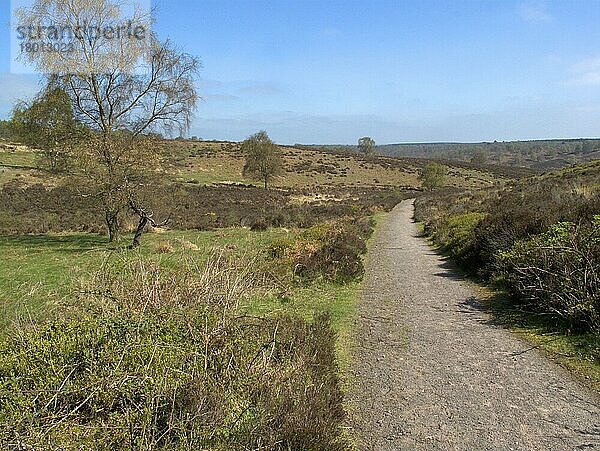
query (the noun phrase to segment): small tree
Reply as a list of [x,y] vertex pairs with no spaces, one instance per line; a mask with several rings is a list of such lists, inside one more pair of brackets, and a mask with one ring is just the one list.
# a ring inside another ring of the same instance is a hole
[[431,190],[442,187],[445,183],[447,170],[446,166],[442,165],[438,163],[433,162],[428,164],[422,168],[419,177],[421,181],[424,188],[428,190]]
[[30,52],[22,55],[48,78],[49,89],[59,88],[67,94],[75,118],[90,131],[89,139],[83,140],[74,152],[77,165],[78,184],[86,195],[98,197],[102,206],[111,243],[119,239],[121,213],[129,207],[140,217],[140,225],[151,221],[149,210],[141,205],[139,188],[157,180],[141,182],[140,178],[153,176],[152,168],[158,161],[156,147],[150,142],[155,133],[181,134],[188,130],[197,99],[195,80],[200,64],[195,57],[180,51],[168,41],[161,41],[150,29],[152,18],[136,10],[130,22],[136,26],[134,36],[124,32],[114,35],[114,25],[121,20],[123,2],[119,0],[34,0],[31,7],[20,9],[17,14],[24,29],[36,29],[40,23],[59,24],[64,28],[78,31],[64,35],[71,52]]
[[71,149],[82,137],[85,133],[85,128],[75,120],[70,98],[64,90],[54,87],[46,86],[32,102],[20,101],[14,109],[10,125],[13,137],[21,142],[42,152],[40,166],[52,172],[61,172],[66,170]]
[[368,137],[363,137],[358,140],[358,151],[366,155],[372,155],[374,152],[375,142],[372,138]]
[[241,149],[246,155],[246,162],[243,170],[243,174],[254,178],[263,181],[266,190],[270,181],[281,172],[282,166],[282,159],[279,147],[270,139],[265,131],[261,131],[246,139],[242,144]]

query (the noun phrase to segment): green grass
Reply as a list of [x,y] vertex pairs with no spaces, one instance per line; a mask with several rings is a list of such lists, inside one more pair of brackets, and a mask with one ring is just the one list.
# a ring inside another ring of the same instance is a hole
[[[174,253],[161,255],[161,262],[167,266],[172,266],[179,256],[185,253],[199,262],[207,258],[212,248],[227,246],[230,250],[240,254],[249,253],[266,246],[272,239],[287,232],[275,228],[265,232],[250,232],[244,229],[223,229],[214,232],[178,231],[144,235],[142,249],[133,251],[127,250],[125,244],[129,242],[129,236],[125,237],[124,242],[120,247],[110,246],[106,241],[106,237],[92,234],[56,234],[13,236],[0,236],[0,253],[2,257],[2,264],[0,268],[0,304],[3,313],[0,317],[0,325],[5,325],[13,319],[22,316],[44,319],[48,315],[55,305],[67,302],[78,282],[99,270],[106,259],[121,257],[126,259],[135,256],[139,253],[146,257],[158,255],[157,250],[162,244],[168,243],[173,247]],[[192,250],[183,243],[191,243],[199,250]]]
[[[0,335],[10,330],[10,325],[18,323],[25,319],[39,321],[63,318],[76,311],[70,308],[78,301],[74,290],[98,271],[107,260],[121,265],[131,259],[141,258],[159,262],[165,268],[177,269],[183,258],[199,263],[207,259],[215,248],[223,248],[241,258],[245,256],[262,255],[273,241],[292,235],[298,232],[272,228],[259,233],[240,228],[231,228],[212,231],[171,231],[144,235],[141,248],[135,251],[127,250],[124,244],[129,242],[130,236],[126,236],[127,241],[119,247],[111,246],[106,242],[106,237],[92,234],[55,234],[20,236],[0,236],[0,253],[3,263],[0,267],[0,329]],[[273,317],[280,313],[296,315],[310,322],[320,312],[330,312],[332,326],[336,334],[335,352],[342,389],[347,389],[351,383],[348,369],[351,364],[352,333],[355,317],[356,302],[359,295],[360,283],[335,284],[322,281],[317,281],[301,286],[290,286],[286,289],[260,290],[240,307],[240,314]],[[157,252],[167,244],[170,249],[169,253]],[[375,219],[378,223],[385,215],[379,213]]]
[[30,151],[20,151],[0,151],[0,166],[4,166],[26,168],[32,168],[36,167],[36,163],[38,158],[38,153]]
[[349,350],[351,342],[351,331],[354,318],[356,302],[359,292],[360,284],[356,282],[348,283],[344,285],[320,282],[316,282],[306,287],[297,287],[282,296],[275,295],[254,298],[243,307],[247,314],[259,316],[270,315],[281,313],[288,313],[296,315],[310,322],[315,314],[326,311],[330,313],[333,327],[337,334],[336,352],[341,372],[345,373],[350,363],[350,357]]
[[[323,432],[336,437],[340,428],[341,399],[337,379],[328,376],[348,365],[347,345],[359,282],[340,285],[320,281],[282,289],[251,286],[251,299],[227,314],[227,320],[220,317],[220,304],[212,316],[196,306],[134,313],[99,303],[86,310],[74,292],[81,282],[97,274],[104,262],[110,262],[111,274],[123,278],[122,301],[137,296],[137,286],[129,284],[129,262],[153,262],[166,270],[166,280],[179,268],[186,274],[178,283],[195,280],[196,265],[208,259],[215,248],[225,248],[232,257],[266,257],[265,251],[272,242],[299,232],[277,228],[255,233],[247,229],[233,228],[210,231],[171,231],[144,235],[140,250],[125,249],[130,237],[120,246],[109,246],[105,237],[91,234],[55,234],[20,236],[0,236],[0,343],[4,373],[15,376],[2,381],[7,391],[0,441],[14,432],[12,426],[34,443],[44,431],[43,441],[56,449],[73,444],[87,449],[98,441],[123,443],[123,437],[139,437],[130,431],[155,425],[154,420],[170,409],[169,420],[177,424],[171,435],[196,429],[185,437],[197,448],[213,448],[212,444],[233,442],[248,438],[248,430],[254,431],[262,445],[267,434],[257,427],[272,425],[260,417],[278,418],[292,407],[298,421],[289,425],[297,441],[305,428],[311,441],[315,438],[313,419],[330,422],[322,426]],[[213,405],[198,404],[206,418],[214,418],[215,425],[189,421],[188,409],[196,408],[196,401],[212,394]],[[18,333],[9,323],[26,315],[34,322],[66,318],[37,329],[30,324]],[[82,424],[75,405],[85,405],[99,419]],[[334,343],[328,324],[314,314],[328,311],[338,338]],[[244,314],[263,317],[258,332],[243,318]],[[267,344],[276,358],[257,361]],[[289,445],[295,449],[333,449],[330,445],[315,446]],[[257,390],[276,395],[255,399]],[[132,276],[132,281],[147,282],[146,276]],[[290,318],[280,314],[292,314],[312,323]],[[287,432],[275,423],[274,429],[284,436]],[[208,440],[197,438],[205,432]],[[278,341],[267,342],[277,334]],[[219,449],[242,448],[214,446]],[[74,371],[83,366],[87,371]],[[337,355],[337,367],[332,356]]]
[[[177,268],[182,256],[189,258],[198,263],[205,261],[214,248],[223,248],[239,257],[255,255],[265,250],[273,240],[295,233],[284,229],[269,229],[260,233],[241,228],[231,228],[212,231],[171,231],[143,235],[141,250],[128,250],[125,245],[131,237],[126,236],[120,247],[110,246],[106,241],[106,237],[92,234],[56,234],[13,236],[0,236],[0,252],[2,259],[0,270],[0,328],[4,328],[14,320],[24,317],[41,320],[61,315],[62,311],[74,298],[73,290],[99,270],[107,260],[126,261],[141,254],[144,258],[156,260],[166,268]],[[314,313],[326,310],[331,312],[334,327],[342,334],[346,334],[350,326],[349,322],[353,311],[358,285],[354,283],[344,285],[316,282],[306,287],[293,287],[281,297],[274,293],[255,299],[245,307],[249,313],[258,315],[280,312],[294,313],[306,319],[311,319]],[[160,253],[159,249],[166,245],[172,249],[169,253]]]

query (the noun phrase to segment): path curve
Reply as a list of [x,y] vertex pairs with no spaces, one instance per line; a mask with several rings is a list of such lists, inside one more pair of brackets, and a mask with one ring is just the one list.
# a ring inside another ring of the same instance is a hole
[[442,257],[437,255],[418,234],[413,220],[413,200],[398,205],[378,227],[367,265],[367,275],[358,309],[356,345],[352,375],[353,387],[348,397],[351,425],[359,439],[359,448],[367,450],[434,449],[486,450],[491,449],[528,449],[551,450],[574,449],[600,449],[600,399],[575,381],[565,370],[545,358],[509,332],[492,324],[488,315],[481,310],[472,286],[451,271]]

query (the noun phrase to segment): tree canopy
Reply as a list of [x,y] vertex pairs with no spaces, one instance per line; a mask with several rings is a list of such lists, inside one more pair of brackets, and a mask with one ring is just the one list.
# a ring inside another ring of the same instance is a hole
[[371,155],[374,153],[375,149],[375,141],[370,137],[366,136],[361,138],[358,141],[358,146],[359,152],[360,152],[366,155]]
[[282,158],[280,149],[268,136],[267,131],[261,131],[246,139],[242,144],[241,149],[246,156],[246,162],[243,171],[244,175],[247,175],[263,182],[266,190],[268,183],[281,172],[282,166]]
[[26,145],[41,150],[42,154],[41,163],[42,168],[55,172],[61,171],[67,168],[70,152],[77,143],[82,140],[86,132],[85,128],[75,120],[70,99],[65,91],[57,87],[47,86],[31,102],[21,101],[15,106],[9,126],[13,138]]
[[446,178],[447,168],[443,165],[435,162],[431,162],[422,168],[419,177],[421,181],[424,188],[428,190],[436,189],[441,187],[445,184]]
[[152,176],[149,170],[158,159],[149,140],[158,133],[181,134],[188,130],[198,99],[195,83],[200,64],[197,58],[180,51],[168,41],[162,42],[149,30],[152,19],[136,10],[130,20],[144,29],[143,39],[125,35],[111,39],[94,31],[113,26],[116,21],[122,20],[119,0],[34,0],[32,7],[20,11],[21,26],[43,23],[57,23],[80,31],[69,36],[72,52],[31,52],[25,55],[38,71],[46,75],[49,92],[63,93],[68,97],[75,120],[91,131],[90,136],[81,142],[73,152],[80,166],[79,174],[87,178],[81,185],[101,199],[111,242],[119,238],[120,213],[128,208],[141,215],[147,215],[145,222],[140,215],[140,224],[147,222],[151,214],[142,206],[139,192],[143,184],[139,180],[140,175]]

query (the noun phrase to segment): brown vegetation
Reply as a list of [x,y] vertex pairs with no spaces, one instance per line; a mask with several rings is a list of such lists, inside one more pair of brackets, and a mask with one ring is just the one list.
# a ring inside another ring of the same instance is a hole
[[[191,229],[206,230],[225,227],[246,226],[258,229],[269,227],[308,227],[320,221],[342,216],[360,217],[378,210],[389,210],[397,203],[411,194],[407,192],[374,188],[362,188],[342,190],[332,188],[323,191],[330,197],[305,203],[296,201],[297,196],[310,194],[310,190],[271,190],[267,192],[259,188],[227,186],[214,187],[175,184],[147,187],[144,195],[151,210],[163,212],[160,221],[169,218],[168,227],[175,229]],[[0,233],[9,234],[73,231],[104,232],[103,219],[98,213],[97,199],[81,195],[76,188],[66,186],[47,188],[42,185],[23,185],[13,182],[0,189]],[[132,216],[122,224],[123,230],[134,231],[137,220]]]

